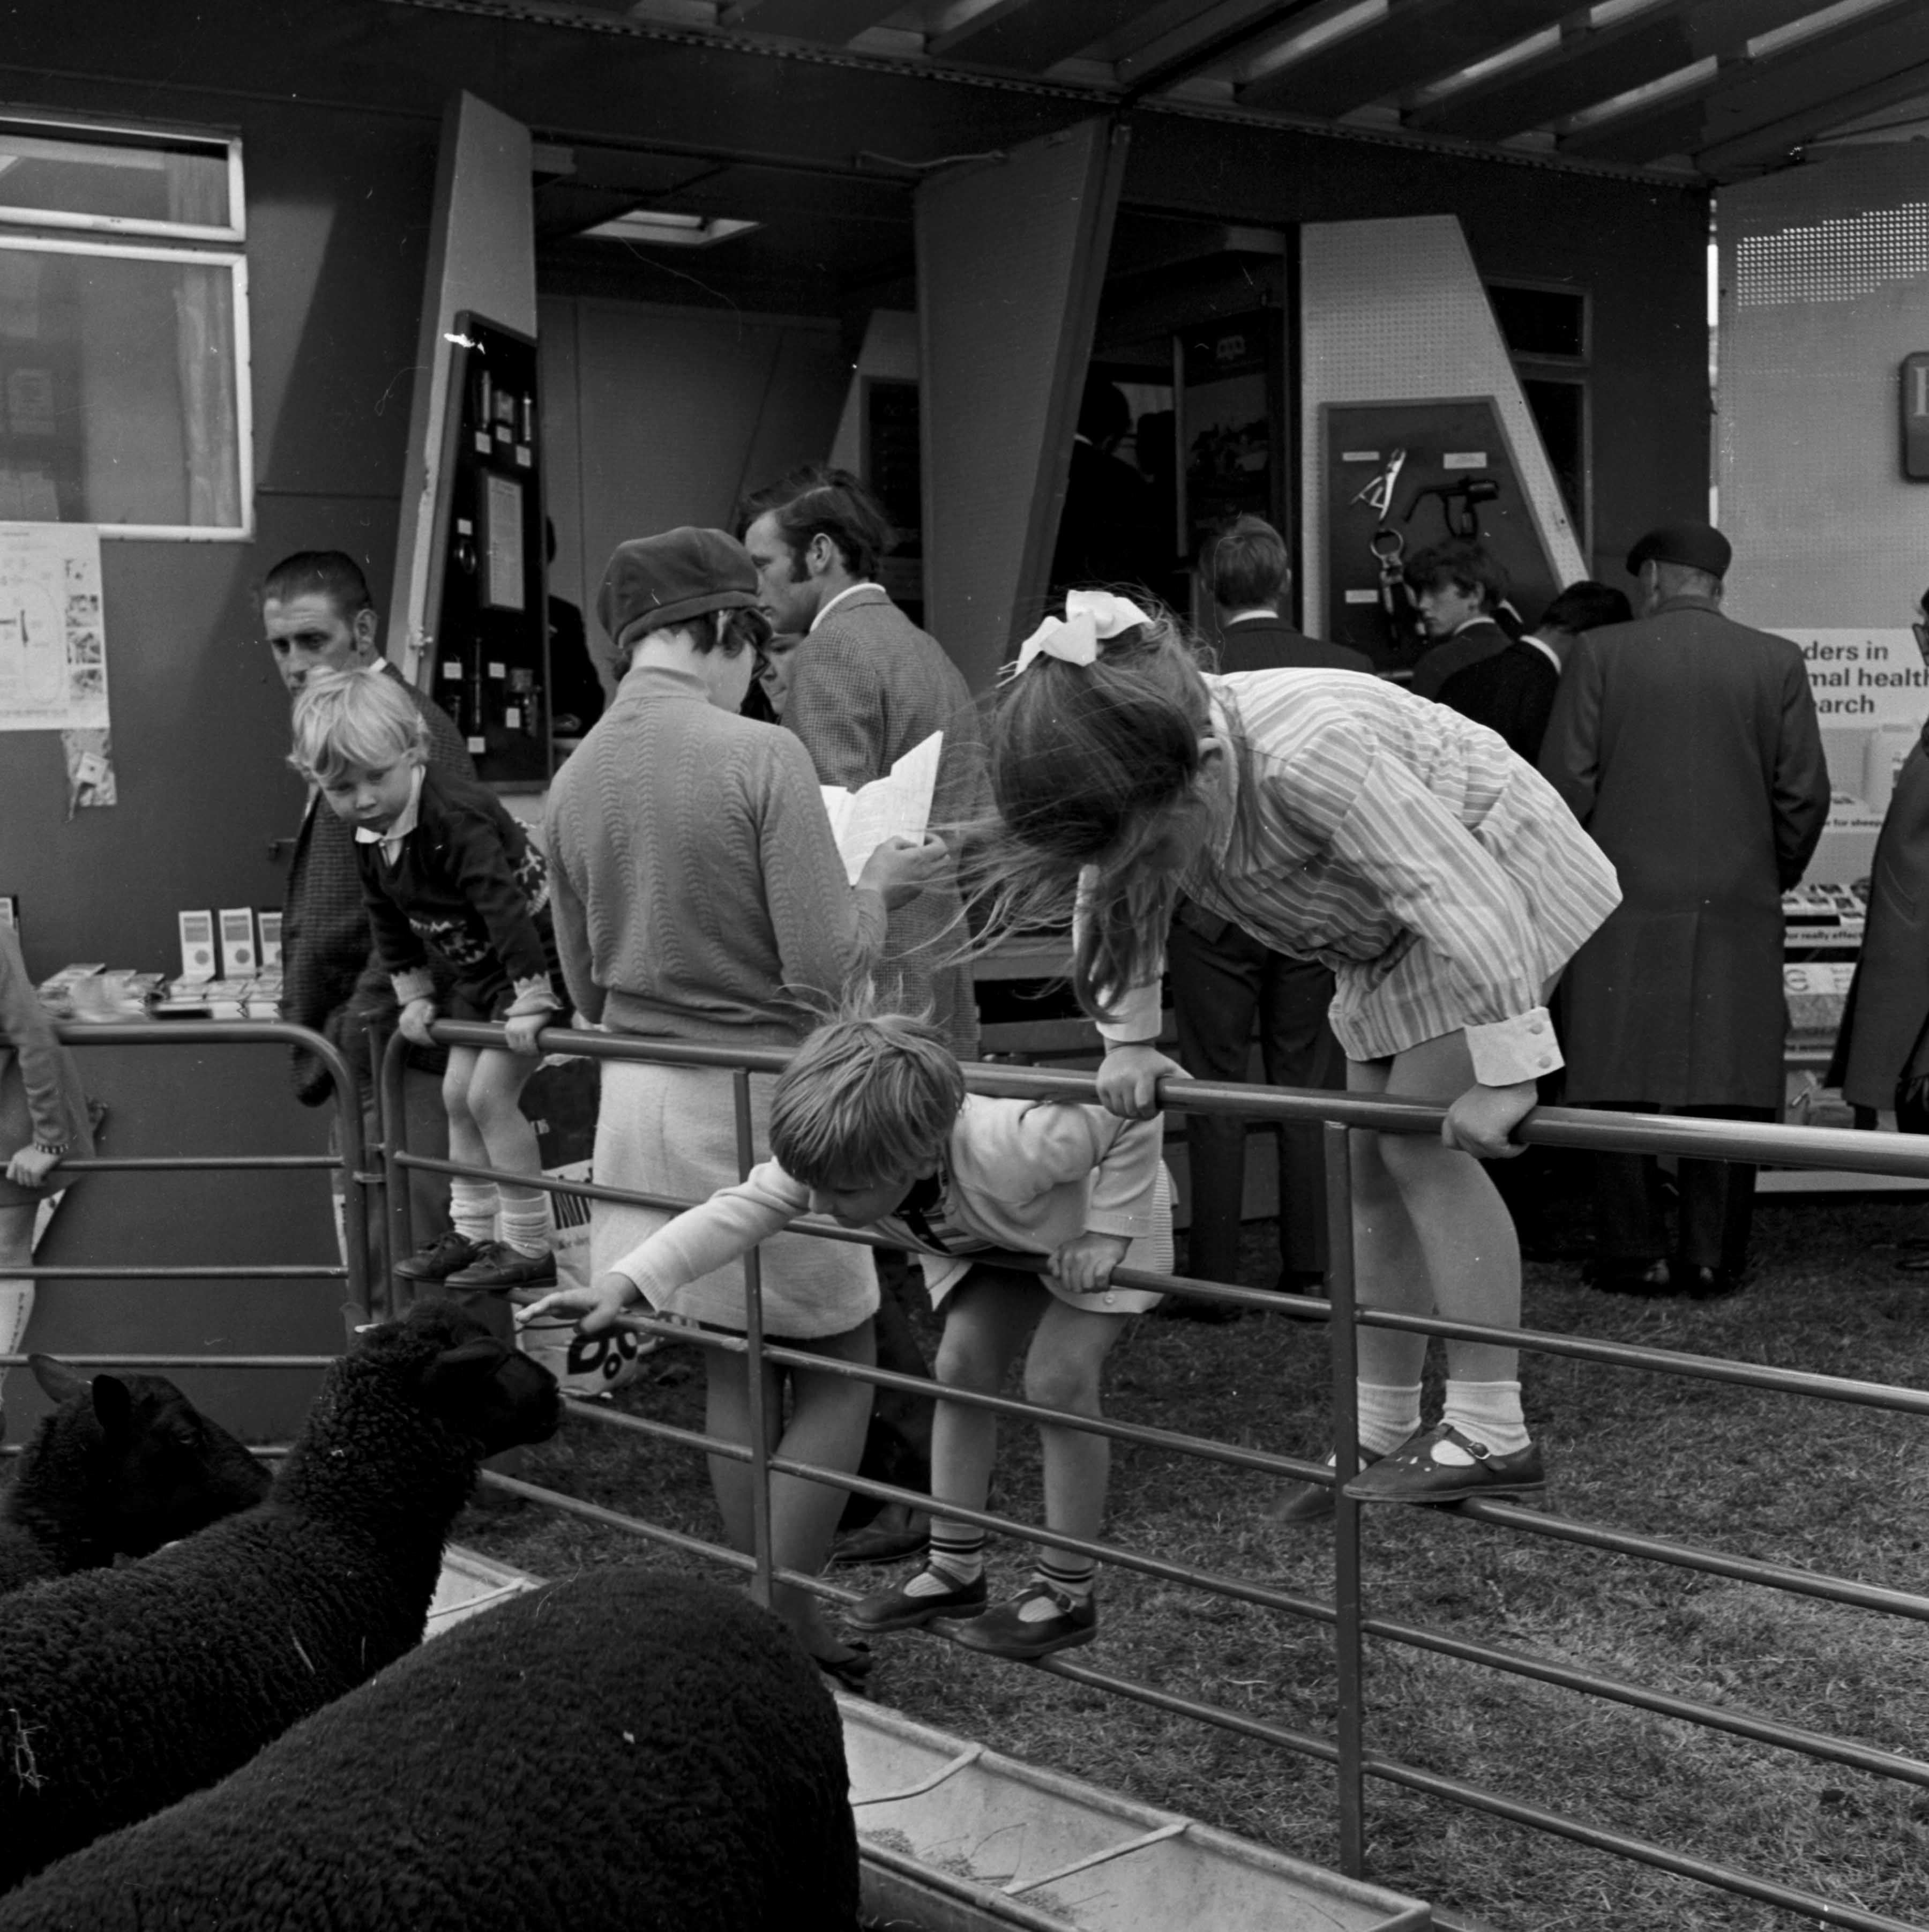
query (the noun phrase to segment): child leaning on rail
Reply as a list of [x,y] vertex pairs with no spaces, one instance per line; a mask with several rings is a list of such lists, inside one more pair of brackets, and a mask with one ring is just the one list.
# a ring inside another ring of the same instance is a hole
[[[439,959],[455,980],[444,1017],[471,1022],[504,1021],[509,1050],[452,1048],[442,1086],[452,1160],[533,1176],[542,1166],[536,1132],[520,1108],[520,1092],[537,1064],[537,1035],[562,1004],[554,989],[557,970],[544,857],[491,791],[474,782],[428,768],[422,716],[399,681],[378,668],[308,677],[295,704],[292,765],[317,788],[329,809],[354,826],[359,876],[380,964],[390,975],[400,1006],[400,1031],[424,1046],[438,1010],[429,966]],[[452,1229],[395,1265],[397,1275],[466,1290],[503,1290],[555,1280],[547,1197],[538,1188],[458,1176],[452,1181]]]
[[[739,1324],[740,1316],[692,1298],[685,1288],[810,1211],[916,1252],[944,1326],[936,1368],[940,1385],[994,1395],[1026,1337],[1025,1396],[1041,1406],[1097,1418],[1101,1364],[1130,1315],[1156,1304],[1157,1294],[1111,1286],[1115,1266],[1168,1271],[1172,1259],[1170,1185],[1160,1160],[1160,1118],[1128,1120],[1099,1106],[968,1096],[960,1066],[929,1024],[900,1015],[848,1012],[811,1036],[776,1084],[770,1118],[772,1160],[663,1228],[586,1289],[564,1291],[533,1304],[519,1318],[573,1312],[585,1335],[606,1330],[640,1298],[662,1312]],[[1028,1660],[1092,1640],[1096,1631],[1093,1560],[1054,1544],[1040,1546],[1033,1580],[1012,1599],[988,1608],[982,1530],[945,1516],[945,1504],[984,1510],[996,1442],[992,1412],[938,1401],[932,1448],[934,1512],[927,1566],[901,1587],[866,1597],[848,1615],[859,1629],[878,1633],[958,1618],[958,1640],[992,1654]],[[1110,1457],[1108,1438],[1076,1428],[1042,1423],[1046,1527],[1088,1541],[1097,1538],[1103,1514]],[[1000,1249],[1049,1256],[1045,1274],[1024,1274],[976,1256]]]

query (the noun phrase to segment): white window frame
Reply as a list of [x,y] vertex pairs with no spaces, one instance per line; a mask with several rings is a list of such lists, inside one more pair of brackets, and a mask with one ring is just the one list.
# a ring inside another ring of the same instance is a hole
[[[0,104],[0,141],[8,129],[42,130],[49,140],[92,139],[104,145],[164,149],[178,143],[226,151],[229,223],[208,225],[21,207],[0,200],[0,223],[30,228],[68,228],[109,234],[144,235],[184,240],[245,242],[245,211],[239,138],[184,129],[62,118],[32,110],[15,110]],[[0,197],[4,194],[4,174],[0,172]]]
[[[187,130],[58,118],[0,107],[0,128],[44,127],[52,137],[130,137],[129,146],[186,142],[227,149],[229,224],[202,225],[21,208],[0,203],[0,251],[78,255],[97,258],[148,260],[226,269],[229,274],[234,345],[237,482],[242,519],[235,526],[101,523],[96,526],[103,538],[208,542],[250,542],[256,533],[248,265],[241,248],[134,244],[118,238],[136,234],[187,243],[246,241],[241,147],[239,138]],[[51,229],[87,230],[94,239],[30,232]]]

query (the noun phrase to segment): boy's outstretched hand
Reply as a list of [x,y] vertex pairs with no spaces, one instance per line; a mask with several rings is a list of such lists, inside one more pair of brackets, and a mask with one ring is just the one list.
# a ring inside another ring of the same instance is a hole
[[1111,1045],[1096,1077],[1099,1101],[1110,1112],[1127,1119],[1147,1119],[1158,1111],[1157,1084],[1161,1077],[1191,1078],[1180,1064],[1160,1052],[1154,1042],[1143,1041]]
[[524,1328],[542,1317],[555,1322],[573,1317],[579,1332],[587,1337],[606,1332],[618,1324],[619,1318],[628,1307],[643,1299],[640,1290],[628,1276],[614,1272],[600,1276],[590,1288],[559,1290],[516,1312],[517,1326]]
[[1109,1286],[1113,1270],[1124,1258],[1130,1242],[1123,1236],[1088,1232],[1060,1246],[1052,1256],[1050,1278],[1076,1294],[1100,1294]]

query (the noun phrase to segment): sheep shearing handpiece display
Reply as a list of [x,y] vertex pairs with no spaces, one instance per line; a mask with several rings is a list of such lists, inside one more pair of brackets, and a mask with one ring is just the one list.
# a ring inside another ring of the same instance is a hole
[[34,1354],[28,1360],[42,1390],[59,1406],[41,1422],[22,1454],[18,1471],[0,1508],[0,1594],[44,1579],[109,1566],[116,1556],[142,1556],[260,1501],[270,1486],[268,1471],[224,1429],[197,1410],[170,1379],[148,1374],[81,1376],[52,1358]]
[[115,1828],[149,1815],[234,1770],[294,1724],[368,1678],[421,1641],[448,1534],[486,1456],[553,1434],[560,1416],[554,1378],[501,1342],[453,1303],[431,1300],[368,1333],[331,1371],[266,1502],[131,1566],[56,1579],[0,1603],[0,1888]]
[[62,1861],[0,1901],[0,1932],[124,1932],[171,1925],[206,1932],[854,1932],[860,1907],[858,1862],[840,1720],[819,1672],[779,1622],[723,1586],[633,1567],[592,1572],[478,1613],[296,1727],[220,1784]]

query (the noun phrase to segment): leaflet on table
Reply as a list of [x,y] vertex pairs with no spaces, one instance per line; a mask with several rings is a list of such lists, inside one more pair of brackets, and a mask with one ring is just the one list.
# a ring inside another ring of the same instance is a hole
[[944,733],[934,732],[898,759],[888,772],[854,792],[831,785],[822,788],[824,804],[848,878],[854,884],[872,850],[891,836],[922,837],[928,824]]

